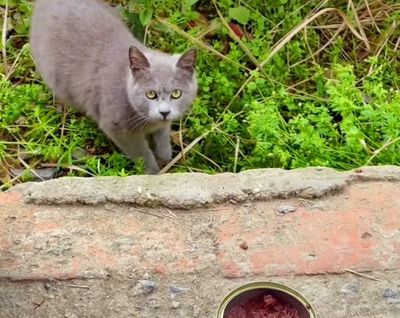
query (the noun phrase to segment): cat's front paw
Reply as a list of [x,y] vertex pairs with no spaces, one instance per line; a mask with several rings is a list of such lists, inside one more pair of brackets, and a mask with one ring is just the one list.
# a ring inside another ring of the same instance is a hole
[[146,166],[146,174],[151,175],[157,175],[160,171],[160,169],[158,165],[153,165],[149,166]]
[[164,163],[166,163],[172,160],[172,149],[171,145],[166,145],[162,147],[158,147],[155,149],[155,153],[156,157]]
[[144,157],[145,166],[145,170],[146,174],[155,175],[159,173],[160,171],[159,165],[158,164],[155,158],[153,153],[149,150]]

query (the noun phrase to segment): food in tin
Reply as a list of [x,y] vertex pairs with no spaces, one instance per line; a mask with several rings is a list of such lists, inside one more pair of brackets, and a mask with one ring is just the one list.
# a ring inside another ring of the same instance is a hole
[[234,305],[229,311],[224,314],[224,318],[300,318],[297,310],[290,305],[284,303],[276,297],[272,295],[268,294],[261,294],[261,295],[245,300]]

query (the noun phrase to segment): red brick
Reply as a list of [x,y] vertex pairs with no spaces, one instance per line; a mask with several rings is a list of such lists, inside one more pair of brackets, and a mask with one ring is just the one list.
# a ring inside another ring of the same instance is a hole
[[10,204],[22,202],[22,196],[20,193],[16,192],[7,192],[9,193],[4,192],[0,192],[0,206],[10,205]]
[[[400,220],[397,207],[400,206],[400,191],[398,186],[394,184],[368,183],[351,187],[347,194],[347,201],[343,196],[335,199],[337,207],[333,210],[319,211],[301,208],[294,213],[286,215],[281,215],[270,213],[263,217],[256,216],[263,209],[262,205],[252,213],[256,225],[249,229],[245,227],[247,215],[236,215],[220,229],[219,237],[221,242],[220,264],[224,273],[228,277],[247,274],[257,274],[261,273],[275,275],[330,273],[342,272],[347,268],[363,271],[387,269],[400,267],[400,254],[396,253],[400,240]],[[237,237],[247,241],[249,248],[244,254],[237,246]]]
[[[181,274],[204,271],[229,277],[239,277],[263,273],[271,276],[280,275],[328,273],[342,272],[347,268],[360,271],[380,270],[400,268],[400,220],[397,208],[400,204],[400,188],[397,184],[381,182],[356,184],[348,188],[344,194],[328,198],[322,202],[323,210],[300,207],[293,213],[283,215],[274,211],[279,202],[262,202],[254,204],[254,208],[246,208],[239,205],[207,210],[177,213],[178,219],[159,218],[119,207],[111,211],[102,207],[62,206],[58,207],[26,205],[20,202],[20,195],[1,195],[0,216],[0,278],[8,277],[14,279],[65,279],[104,276],[110,271],[123,275],[138,271],[163,274]],[[244,250],[239,246],[242,241],[247,241],[248,249]]]

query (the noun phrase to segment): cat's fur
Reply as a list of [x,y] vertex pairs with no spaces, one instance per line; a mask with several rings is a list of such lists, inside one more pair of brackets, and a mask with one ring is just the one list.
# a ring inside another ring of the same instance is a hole
[[[31,33],[31,48],[39,73],[58,98],[64,102],[73,105],[95,120],[99,126],[122,151],[131,158],[144,157],[147,173],[156,173],[160,170],[155,157],[163,161],[171,160],[172,152],[169,135],[170,129],[170,121],[180,118],[196,98],[197,86],[195,70],[196,51],[192,49],[181,55],[171,55],[146,48],[129,32],[114,9],[99,0],[38,0],[35,4]],[[152,135],[154,142],[154,155],[146,139],[146,135]],[[180,90],[183,95],[178,99],[174,99],[170,96],[174,90]],[[145,94],[152,90],[157,93],[157,99],[150,99]]]

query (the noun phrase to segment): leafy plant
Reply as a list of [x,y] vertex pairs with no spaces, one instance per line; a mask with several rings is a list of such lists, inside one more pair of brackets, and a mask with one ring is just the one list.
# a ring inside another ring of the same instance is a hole
[[[108,0],[118,8],[134,35],[151,47],[172,53],[182,52],[195,44],[199,49],[197,68],[198,72],[199,93],[191,111],[180,123],[175,123],[172,136],[175,157],[171,171],[197,171],[210,173],[242,170],[260,167],[278,167],[288,169],[309,166],[326,166],[344,170],[371,164],[400,164],[400,79],[399,32],[400,4],[396,1],[357,1],[217,0],[213,1],[187,0],[180,2],[169,0]],[[0,102],[0,177],[6,187],[25,178],[14,177],[12,171],[16,169],[30,170],[54,166],[59,175],[129,175],[143,172],[143,162],[130,162],[102,133],[93,122],[58,104],[35,71],[27,43],[32,2],[25,0],[8,0],[8,16],[1,15],[1,24],[6,25],[7,33],[1,65]],[[5,13],[6,0],[0,0],[2,13]]]
[[229,17],[233,19],[244,25],[246,25],[248,22],[250,18],[250,12],[246,7],[240,6],[239,7],[231,8],[229,10]]

